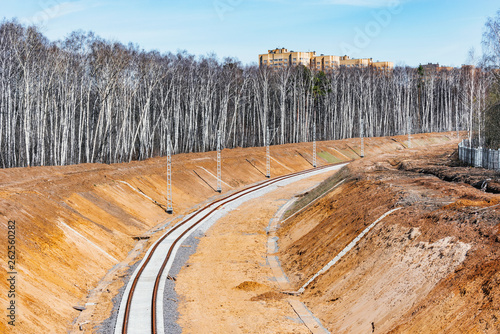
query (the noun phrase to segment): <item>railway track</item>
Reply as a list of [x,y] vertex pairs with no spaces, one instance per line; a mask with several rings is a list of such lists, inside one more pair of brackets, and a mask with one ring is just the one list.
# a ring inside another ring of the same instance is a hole
[[132,334],[143,333],[164,334],[163,311],[163,288],[170,268],[174,260],[176,252],[185,238],[205,222],[224,206],[235,201],[258,191],[294,178],[299,178],[309,174],[316,174],[340,168],[347,164],[337,164],[324,166],[270,179],[230,194],[199,209],[173,227],[151,246],[140,264],[133,274],[125,290],[119,309],[114,334]]

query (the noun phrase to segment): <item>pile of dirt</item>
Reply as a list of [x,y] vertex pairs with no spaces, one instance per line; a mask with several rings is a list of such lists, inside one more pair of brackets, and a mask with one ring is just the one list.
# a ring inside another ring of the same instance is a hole
[[470,184],[474,187],[483,191],[500,194],[500,172],[481,168],[476,168],[467,166],[459,160],[457,150],[450,154],[447,153],[435,155],[431,161],[423,159],[423,157],[412,157],[412,159],[404,159],[396,162],[401,170],[433,175],[445,181]]
[[403,208],[384,218],[332,267],[308,286],[301,298],[331,332],[340,333],[374,332],[379,333],[469,333],[473,332],[496,333],[500,332],[500,204],[500,196],[490,192],[488,187],[475,188],[475,180],[488,177],[492,186],[500,181],[497,173],[482,169],[478,171],[458,165],[454,156],[455,144],[428,150],[413,150],[357,161],[348,166],[344,172],[344,183],[285,222],[279,233],[280,261],[297,289],[331,260],[366,227],[392,208]]
[[266,286],[260,283],[256,282],[248,281],[244,281],[235,288],[240,290],[247,291],[253,291],[260,290],[266,287]]
[[285,295],[281,293],[274,291],[269,291],[264,293],[263,293],[251,298],[250,301],[273,301],[280,300],[286,297],[285,296]]

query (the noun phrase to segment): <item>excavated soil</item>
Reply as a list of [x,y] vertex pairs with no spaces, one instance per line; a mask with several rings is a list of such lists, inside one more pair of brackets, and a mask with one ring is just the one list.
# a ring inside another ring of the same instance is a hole
[[345,180],[342,184],[320,199],[307,205],[317,194],[306,194],[287,215],[291,217],[283,222],[279,232],[280,260],[296,291],[369,225],[392,208],[402,208],[383,219],[350,251],[330,269],[312,282],[300,297],[329,330],[335,333],[500,333],[500,230],[500,197],[497,193],[500,176],[497,172],[462,166],[456,159],[456,145],[447,145],[423,150],[412,150],[365,159],[354,162],[323,184],[325,189]]
[[196,253],[191,256],[178,275],[175,289],[179,297],[178,309],[180,314],[178,322],[185,333],[308,333],[307,328],[302,325],[296,314],[285,299],[285,295],[279,292],[276,283],[270,279],[273,275],[271,269],[266,263],[267,239],[266,229],[275,212],[294,194],[305,190],[321,182],[324,176],[320,175],[278,189],[261,197],[246,202],[220,219],[206,233],[198,245]]
[[[7,326],[5,316],[0,322],[0,333],[65,333],[69,330],[93,332],[102,321],[110,316],[113,305],[112,300],[122,285],[130,265],[137,261],[151,243],[159,237],[158,232],[172,224],[204,202],[214,198],[216,158],[213,152],[198,154],[181,154],[173,157],[173,171],[174,217],[166,213],[166,158],[156,158],[145,161],[110,165],[100,164],[87,164],[59,167],[12,168],[0,171],[0,230],[3,237],[0,253],[0,264],[6,268],[7,221],[16,220],[16,247],[18,279],[16,289],[17,318],[15,328]],[[223,150],[223,191],[227,192],[264,179],[265,167],[265,149],[261,148]],[[310,168],[312,159],[310,142],[271,147],[271,174],[276,176]],[[340,141],[318,143],[319,165],[359,158],[359,138]],[[403,150],[407,147],[406,138],[402,136],[389,138],[372,138],[365,140],[365,151],[368,156]],[[414,135],[413,146],[425,146],[434,143],[458,142],[452,133]],[[9,301],[6,293],[1,293],[0,303],[5,309]],[[0,286],[1,291],[7,291],[7,280],[1,279]],[[72,306],[85,306],[83,313]]]

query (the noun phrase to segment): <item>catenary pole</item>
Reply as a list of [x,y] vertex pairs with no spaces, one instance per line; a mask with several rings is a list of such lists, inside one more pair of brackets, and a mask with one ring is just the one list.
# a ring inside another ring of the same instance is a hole
[[167,213],[171,214],[173,213],[172,196],[172,187],[171,180],[172,176],[171,159],[171,146],[170,135],[168,135],[167,138]]
[[220,193],[221,193],[222,190],[221,185],[222,181],[221,180],[221,133],[219,129],[217,136],[217,189],[216,191]]
[[270,134],[269,127],[267,127],[266,136],[266,177],[269,178],[270,178],[270,147],[269,149],[270,141]]
[[313,167],[315,168],[317,167],[316,150],[316,124],[314,124],[313,127]]

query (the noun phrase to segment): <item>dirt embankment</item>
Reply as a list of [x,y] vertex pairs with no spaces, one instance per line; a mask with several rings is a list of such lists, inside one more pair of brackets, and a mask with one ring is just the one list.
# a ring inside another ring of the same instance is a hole
[[356,161],[322,186],[328,188],[345,179],[335,190],[319,200],[304,208],[317,194],[306,194],[307,200],[299,201],[294,211],[303,210],[284,222],[279,232],[280,261],[297,289],[324,266],[369,225],[390,209],[398,207],[402,208],[383,219],[350,251],[338,262],[306,288],[302,299],[330,331],[336,333],[500,333],[500,196],[479,189],[495,191],[494,187],[476,187],[484,179],[491,185],[499,184],[499,173],[462,167],[453,156],[454,144],[440,149],[406,151],[396,155],[388,155]]
[[[0,322],[0,332],[35,333],[66,333],[79,312],[71,307],[85,304],[90,292],[98,295],[98,304],[86,306],[92,311],[90,322],[82,327],[90,329],[111,314],[112,298],[121,285],[128,266],[115,267],[109,282],[102,282],[98,291],[92,291],[109,270],[125,259],[135,245],[138,254],[147,248],[148,241],[132,238],[139,236],[151,237],[150,243],[158,236],[157,230],[173,222],[173,218],[165,212],[166,182],[166,161],[163,157],[145,161],[110,165],[92,164],[58,167],[12,168],[0,171],[0,234],[4,236],[0,253],[0,264],[6,268],[7,221],[16,220],[17,262],[18,280],[16,290],[17,320],[15,329],[7,326],[5,316]],[[175,216],[187,214],[192,208],[216,195],[213,189],[216,184],[216,158],[214,153],[177,155],[173,157],[173,187]],[[265,149],[261,148],[223,150],[223,193],[264,179],[265,167]],[[271,174],[275,176],[311,168],[311,143],[271,146]],[[324,164],[356,159],[360,150],[358,139],[318,143],[319,163]],[[405,137],[367,139],[365,150],[368,155],[404,149]],[[425,145],[435,142],[447,142],[453,139],[453,134],[432,134],[417,136],[414,140],[415,145]],[[7,295],[3,293],[0,297],[1,305],[7,307]],[[7,291],[7,282],[2,278],[0,285],[1,291]]]

